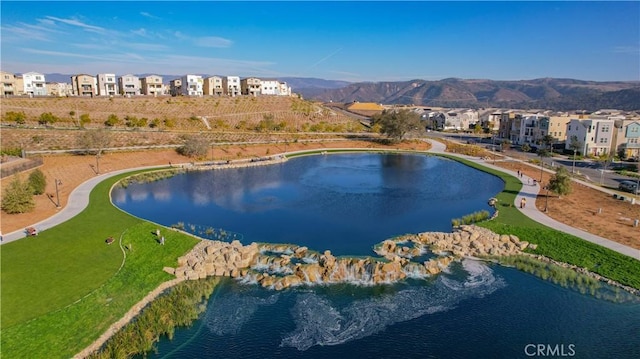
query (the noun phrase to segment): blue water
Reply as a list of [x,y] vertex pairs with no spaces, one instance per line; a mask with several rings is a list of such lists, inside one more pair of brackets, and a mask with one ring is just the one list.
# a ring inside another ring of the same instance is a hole
[[420,155],[343,154],[294,158],[285,163],[269,166],[187,173],[162,181],[114,189],[112,196],[115,204],[129,213],[169,226],[180,222],[225,230],[242,234],[244,243],[257,242],[294,243],[318,250],[330,249],[334,254],[369,255],[373,245],[385,239],[402,234],[426,231],[451,231],[451,220],[479,210],[493,211],[487,204],[488,199],[503,189],[503,182],[497,177],[472,169],[457,162],[437,157]]
[[[636,297],[604,287],[597,292],[603,299],[558,286],[513,269],[466,260],[454,264],[448,272],[426,280],[410,280],[392,285],[365,287],[346,285],[303,287],[277,292],[227,279],[214,292],[202,317],[190,327],[177,330],[172,341],[163,338],[151,358],[283,358],[527,358],[534,345],[543,345],[562,354],[579,358],[640,358],[640,300]],[[403,233],[435,230],[450,231],[450,219],[483,209],[490,210],[486,201],[504,187],[499,179],[446,159],[415,155],[348,154],[298,158],[279,165],[231,170],[189,173],[158,182],[132,186],[113,191],[113,202],[130,213],[167,225],[182,222],[234,232],[242,236],[242,241],[293,242],[318,250],[329,249],[338,254],[372,255],[371,246],[388,237]]]

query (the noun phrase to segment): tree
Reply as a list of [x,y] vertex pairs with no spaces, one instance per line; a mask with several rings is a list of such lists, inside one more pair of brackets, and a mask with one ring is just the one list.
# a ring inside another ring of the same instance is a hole
[[541,169],[540,174],[540,183],[542,183],[542,179],[544,163],[544,157],[549,157],[550,155],[549,151],[545,147],[541,147],[537,152],[538,156],[540,156],[540,165]]
[[550,178],[548,186],[548,190],[552,191],[560,196],[570,194],[572,190],[571,183],[571,178],[568,172],[564,166],[558,166],[555,174]]
[[501,150],[503,152],[510,148],[511,142],[507,139],[503,139],[500,144]]
[[400,141],[404,140],[406,135],[412,131],[419,129],[421,126],[418,114],[409,110],[391,111],[384,110],[375,123],[380,125],[381,133],[384,134],[393,141]]
[[112,127],[118,125],[120,122],[120,120],[117,115],[113,114],[110,114],[105,122],[104,121],[105,126]]
[[58,121],[58,117],[57,117],[50,112],[46,112],[48,113],[43,113],[39,116],[38,123],[41,125],[49,125],[54,123]]
[[29,175],[28,179],[28,183],[30,186],[34,195],[40,195],[45,192],[46,184],[46,178],[44,174],[40,169],[36,169]]
[[177,149],[177,152],[180,154],[188,157],[201,158],[206,157],[209,147],[209,141],[205,138],[195,135],[187,135],[183,136],[184,144]]
[[521,146],[521,150],[524,152],[530,152],[531,150],[530,144],[526,143]]
[[24,213],[32,211],[35,207],[35,203],[34,201],[31,187],[28,182],[23,182],[16,176],[14,179],[4,191],[1,206],[2,210],[9,214]]
[[99,159],[101,155],[105,148],[107,148],[111,140],[111,136],[109,132],[100,128],[95,130],[88,130],[80,134],[77,139],[77,145],[88,153],[94,153],[96,157],[96,173],[100,173],[99,168]]
[[475,134],[479,134],[482,133],[483,130],[481,125],[479,121],[475,124],[475,125],[473,130]]
[[572,173],[575,173],[575,167],[576,155],[577,151],[581,148],[581,144],[577,137],[578,136],[573,135],[572,137],[571,135],[569,147],[573,150],[573,158]]

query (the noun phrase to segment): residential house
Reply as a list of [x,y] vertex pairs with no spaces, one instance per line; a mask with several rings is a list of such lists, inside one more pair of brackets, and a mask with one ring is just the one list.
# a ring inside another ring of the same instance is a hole
[[567,125],[566,135],[567,139],[565,146],[565,150],[571,150],[571,139],[574,135],[580,144],[579,153],[585,155],[598,156],[611,153],[615,143],[613,143],[613,135],[615,127],[614,120],[605,118],[603,119],[571,119]]
[[177,96],[182,94],[182,79],[174,79],[169,82],[170,90],[170,92],[169,92],[171,96]]
[[519,128],[521,119],[521,115],[517,113],[512,111],[507,112],[502,112],[499,118],[499,122],[498,137],[504,139],[511,139],[511,134],[512,128],[516,127],[519,134]]
[[567,139],[566,132],[568,123],[571,119],[575,119],[579,117],[573,116],[565,113],[563,114],[558,114],[554,116],[553,115],[548,117],[549,121],[548,134],[554,138],[556,142],[560,143],[564,143]]
[[118,94],[118,90],[116,78],[115,74],[97,74],[97,88],[99,96],[114,96]]
[[16,86],[16,77],[14,74],[2,71],[0,74],[0,79],[2,82],[2,96],[13,96],[18,94],[18,90]]
[[622,158],[627,159],[629,158],[640,159],[640,118],[632,118],[634,119],[616,120],[614,121],[615,125],[614,138],[616,153]]
[[223,86],[223,81],[222,77],[216,76],[212,76],[204,79],[203,90],[204,95],[215,95],[219,96],[224,93]]
[[257,78],[253,77],[248,77],[250,78],[245,78],[240,80],[241,93],[244,95],[258,96],[261,92],[261,80]]
[[291,87],[288,86],[286,82],[279,82],[279,94],[277,95],[284,96],[291,96],[292,94],[292,92]]
[[[549,118],[540,114],[522,114],[521,116],[517,116],[515,121],[512,122],[512,129],[510,137],[510,141],[514,144],[524,145],[525,144],[535,147],[541,144],[542,140],[549,133]],[[518,121],[520,122],[518,127]]]
[[186,75],[181,78],[181,94],[187,96],[203,96],[203,80],[201,76],[197,75]]
[[44,74],[39,73],[35,72],[30,72],[22,74],[23,88],[23,94],[31,96],[46,96],[47,94],[45,77]]
[[279,95],[280,87],[280,82],[276,80],[261,80],[261,86],[260,90],[262,95]]
[[97,93],[97,81],[95,77],[87,74],[80,74],[71,76],[71,82],[74,95],[79,96],[89,96],[94,97]]
[[241,94],[240,79],[238,76],[227,76],[223,78],[223,88],[226,94],[233,97]]
[[163,95],[167,93],[164,88],[162,76],[153,75],[149,75],[140,79],[140,88],[141,94],[146,95],[154,96]]
[[47,82],[46,86],[47,90],[47,96],[64,97],[73,95],[73,91],[71,83],[53,82]]
[[121,95],[128,96],[135,96],[140,95],[140,80],[138,77],[131,74],[127,74],[122,76],[118,78],[118,86]]

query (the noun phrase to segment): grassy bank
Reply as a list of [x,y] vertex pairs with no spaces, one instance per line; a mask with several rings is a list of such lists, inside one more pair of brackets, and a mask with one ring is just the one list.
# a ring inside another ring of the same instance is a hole
[[517,178],[499,171],[487,168],[472,162],[449,156],[445,156],[501,178],[505,183],[504,190],[497,195],[499,215],[496,219],[476,224],[500,234],[514,234],[522,240],[539,245],[533,253],[540,254],[558,261],[567,263],[582,267],[625,285],[640,289],[640,261],[634,259],[609,249],[548,227],[534,221],[523,214],[513,205],[522,185]]
[[[109,201],[109,190],[115,182],[127,175],[120,175],[102,182],[92,191],[88,208],[76,217],[37,236],[2,245],[2,322],[1,341],[3,358],[68,358],[85,348],[149,292],[172,277],[161,270],[165,266],[176,266],[176,259],[194,246],[198,239],[164,228],[162,232],[166,239],[166,246],[160,246],[153,233],[158,226],[133,217],[115,208]],[[105,244],[106,237],[115,237],[116,243],[109,245]],[[124,254],[117,242],[122,237],[122,244],[128,247]],[[120,269],[125,253],[126,260]]]

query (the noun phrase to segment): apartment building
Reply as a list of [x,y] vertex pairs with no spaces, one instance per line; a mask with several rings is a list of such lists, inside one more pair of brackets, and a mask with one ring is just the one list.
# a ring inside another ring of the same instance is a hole
[[245,78],[240,81],[241,93],[244,95],[258,96],[261,92],[261,85],[262,81],[260,79],[253,77],[248,77],[250,78]]
[[614,120],[615,127],[614,134],[615,152],[623,159],[631,158],[640,159],[640,117],[621,120],[620,119]]
[[114,96],[119,93],[115,74],[99,74],[95,77],[97,77],[97,88],[99,96]]
[[613,141],[613,135],[615,127],[614,119],[571,119],[567,125],[565,149],[570,150],[571,138],[575,137],[580,144],[578,151],[580,154],[598,156],[611,153],[612,149],[616,145]]
[[212,76],[204,79],[203,90],[204,95],[214,95],[221,96],[224,92],[223,85],[223,81],[222,77],[216,76]]
[[262,80],[261,83],[261,88],[260,90],[262,95],[279,95],[280,88],[279,81],[275,80]]
[[516,117],[512,124],[512,129],[510,137],[510,141],[514,144],[522,145],[527,144],[534,147],[540,144],[542,140],[549,132],[549,125],[550,121],[548,117],[540,114],[523,114]]
[[241,94],[240,78],[237,76],[227,76],[223,78],[223,88],[226,94],[233,97]]
[[201,76],[195,75],[186,75],[181,78],[181,94],[187,96],[203,96],[203,80]]
[[154,75],[150,75],[145,77],[140,80],[140,90],[143,95],[147,95],[154,96],[162,95],[166,94],[163,83],[163,80],[161,76]]
[[0,74],[0,80],[2,81],[1,85],[2,95],[5,96],[13,96],[18,94],[18,90],[16,86],[16,76],[12,73],[2,71]]
[[33,96],[46,96],[47,94],[45,77],[43,74],[35,72],[28,72],[21,75],[23,85],[23,89],[22,93],[26,95]]
[[71,83],[74,95],[79,96],[93,96],[97,95],[97,81],[95,77],[87,74],[79,74],[71,76]]
[[135,96],[140,94],[140,80],[138,77],[131,74],[127,74],[122,76],[118,78],[118,87],[121,95],[128,96]]
[[291,87],[288,86],[286,82],[280,82],[279,85],[279,95],[282,96],[291,96],[292,92]]

